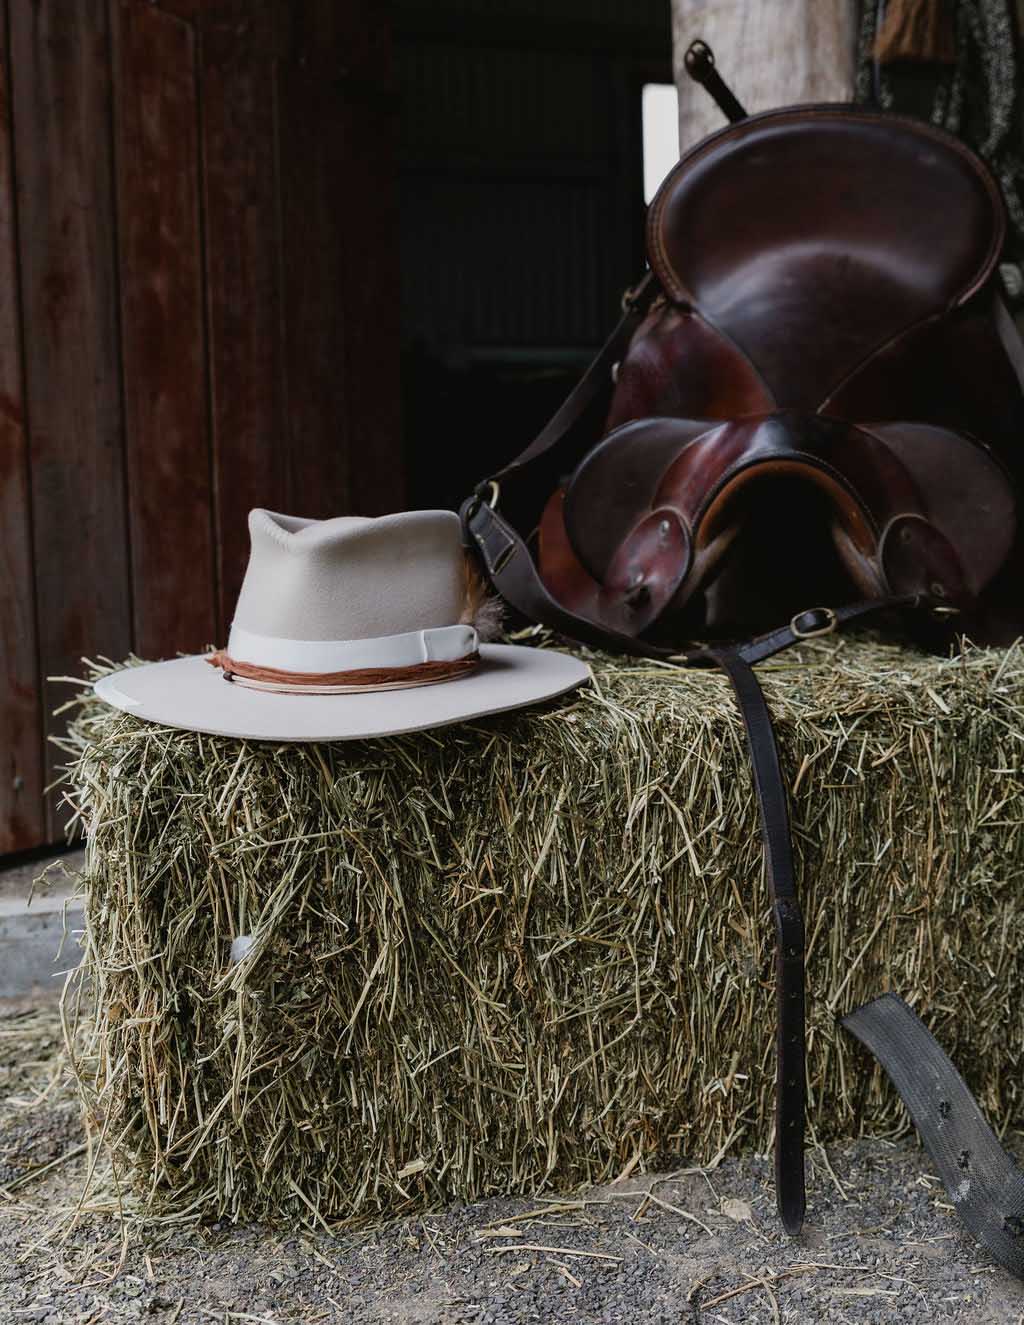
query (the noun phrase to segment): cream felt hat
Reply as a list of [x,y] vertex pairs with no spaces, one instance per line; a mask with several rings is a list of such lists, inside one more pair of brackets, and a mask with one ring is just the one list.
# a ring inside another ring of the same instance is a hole
[[480,642],[478,603],[461,543],[459,517],[448,511],[414,511],[374,518],[301,519],[257,509],[250,513],[251,554],[225,650],[130,668],[106,676],[94,683],[97,695],[115,707],[152,722],[238,738],[295,742],[368,738],[426,729],[512,709],[562,694],[587,680],[590,670],[579,660],[555,651]]

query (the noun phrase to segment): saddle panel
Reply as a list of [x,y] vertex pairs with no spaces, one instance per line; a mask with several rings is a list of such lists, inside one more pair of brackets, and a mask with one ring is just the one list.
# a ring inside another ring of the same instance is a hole
[[850,106],[816,106],[765,112],[724,129],[686,154],[658,192],[647,217],[650,262],[670,299],[695,311],[747,357],[780,408],[814,410],[881,347],[915,325],[964,303],[985,284],[999,258],[1006,221],[997,185],[981,162],[957,140],[927,124]]
[[[612,430],[585,458],[568,481],[562,509],[567,535],[578,560],[597,581],[603,579],[618,547],[654,507],[656,494],[663,477],[690,442],[717,429],[714,420],[653,417],[632,421]],[[593,511],[601,511],[601,521],[593,520]]]
[[[1018,533],[1015,495],[1009,474],[984,445],[950,429],[914,422],[898,422],[882,424],[862,424],[859,431],[876,439],[912,478],[920,497],[920,506],[930,522],[957,552],[965,594],[973,600],[989,585],[1010,553]],[[921,585],[926,592],[932,585]]]

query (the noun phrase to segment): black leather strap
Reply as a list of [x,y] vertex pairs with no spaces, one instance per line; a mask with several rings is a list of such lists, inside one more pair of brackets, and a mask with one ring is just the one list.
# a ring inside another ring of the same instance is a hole
[[999,1264],[1017,1276],[1024,1279],[1024,1175],[1005,1152],[985,1120],[961,1075],[916,1014],[897,995],[889,993],[868,1003],[841,1019],[841,1024],[872,1052],[891,1080],[907,1108],[958,1215],[979,1242]]
[[734,649],[710,651],[710,655],[729,677],[745,724],[759,806],[767,877],[772,900],[776,939],[776,1072],[775,1167],[777,1208],[786,1231],[794,1236],[801,1231],[805,1209],[804,1144],[805,1096],[804,924],[796,892],[787,798],[769,711],[759,684],[748,662]]
[[[527,620],[544,625],[570,639],[599,648],[686,665],[710,665],[715,661],[707,648],[701,647],[685,652],[655,645],[601,626],[566,609],[547,591],[524,540],[500,513],[476,495],[463,504],[461,514],[466,545],[477,553],[491,584],[499,596]],[[838,629],[857,620],[889,610],[924,606],[921,595],[903,595],[857,601],[839,608],[817,608],[800,614],[788,623],[736,647],[737,654],[748,663],[755,664],[800,641]]]
[[789,623],[738,646],[736,650],[745,661],[753,665],[797,643],[836,632],[846,626],[887,611],[917,609],[935,605],[936,600],[926,599],[916,593],[860,600],[835,608],[814,608],[798,614]]
[[716,69],[713,52],[705,41],[698,39],[691,43],[684,55],[684,67],[690,78],[705,88],[730,123],[735,123],[747,117],[747,112],[726,84]]
[[[465,541],[477,553],[496,592],[526,619],[544,625],[569,638],[599,648],[663,660],[681,666],[719,666],[729,677],[745,726],[754,773],[776,933],[776,973],[777,1047],[775,1163],[778,1211],[786,1230],[795,1235],[802,1227],[805,1206],[804,1167],[805,1064],[804,1059],[804,925],[796,893],[786,791],[767,705],[751,666],[804,639],[831,632],[856,619],[887,610],[921,605],[917,595],[859,601],[838,609],[816,608],[797,615],[791,622],[743,644],[726,649],[702,647],[680,652],[609,630],[566,609],[546,590],[525,541],[485,497],[494,479],[483,482],[461,510]],[[611,365],[628,343],[653,290],[653,277],[647,276],[631,306],[577,388],[531,445],[495,477],[500,480],[522,471],[559,445],[608,383]]]
[[[598,400],[611,392],[613,366],[620,360],[658,291],[657,279],[652,271],[648,270],[638,284],[624,296],[622,316],[576,386],[528,447],[489,479],[478,485],[477,492],[482,493],[490,483],[507,479],[548,453],[567,437],[575,426]],[[581,454],[593,444],[593,437],[587,437],[582,445]]]
[[565,609],[549,594],[521,537],[496,511],[476,497],[465,505],[462,513],[467,542],[478,551],[494,589],[526,618],[545,625],[565,636],[596,647],[668,661],[680,666],[698,665],[717,666],[728,675],[745,725],[759,804],[767,874],[772,899],[776,936],[776,1125],[775,1158],[777,1205],[785,1229],[798,1234],[804,1218],[804,1121],[805,1109],[804,926],[796,892],[787,798],[768,707],[751,666],[792,645],[888,609],[922,606],[917,595],[864,600],[837,609],[817,608],[798,614],[791,622],[743,644],[728,648],[700,647],[681,654],[604,628]]
[[528,620],[546,626],[571,639],[599,648],[608,648],[640,656],[667,657],[669,652],[614,631],[609,631],[563,607],[548,592],[534,564],[529,550],[520,535],[499,513],[476,496],[464,504],[461,512],[465,541],[478,553],[490,582],[501,598]]

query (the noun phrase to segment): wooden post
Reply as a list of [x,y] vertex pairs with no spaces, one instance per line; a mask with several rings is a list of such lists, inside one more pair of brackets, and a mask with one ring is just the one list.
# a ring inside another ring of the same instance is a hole
[[719,71],[749,113],[798,102],[843,101],[852,100],[858,11],[857,0],[672,0],[675,76],[679,91],[680,145],[685,149],[726,122],[707,93],[686,75],[682,61],[688,45],[698,37],[707,41],[714,51]]

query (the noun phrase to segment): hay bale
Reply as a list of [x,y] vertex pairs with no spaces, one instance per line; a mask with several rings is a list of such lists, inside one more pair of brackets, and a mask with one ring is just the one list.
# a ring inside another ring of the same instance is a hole
[[[336,1218],[605,1180],[625,1167],[709,1161],[723,1149],[770,1147],[774,1098],[772,928],[742,726],[723,676],[593,655],[595,686],[546,708],[374,743],[274,747],[149,726],[82,695],[71,738],[70,793],[87,830],[85,970],[75,1013],[84,1042],[76,1065],[86,1104],[147,1201],[177,1211],[228,1218]],[[1021,759],[1024,657],[1018,648],[937,660],[868,640],[816,642],[761,668],[790,782],[808,939],[810,1116],[819,1139],[902,1129],[903,1111],[860,1049],[835,1028],[835,1015],[890,987],[910,998],[933,1025],[997,1120],[1019,1115],[1022,1094],[1024,921]],[[247,933],[255,940],[243,961],[232,963],[232,940]]]

